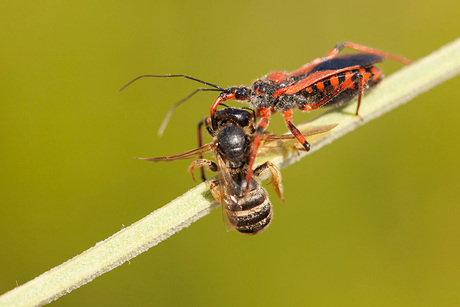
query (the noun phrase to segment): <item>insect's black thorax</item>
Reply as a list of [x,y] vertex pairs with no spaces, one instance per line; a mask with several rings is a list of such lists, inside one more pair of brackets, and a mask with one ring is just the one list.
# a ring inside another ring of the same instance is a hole
[[290,86],[293,82],[293,78],[287,75],[281,74],[286,77],[282,80],[278,80],[276,81],[272,80],[267,76],[254,82],[251,87],[252,92],[250,98],[249,103],[251,107],[256,109],[261,108],[271,108],[275,106],[278,100],[275,96],[276,92],[281,89]]

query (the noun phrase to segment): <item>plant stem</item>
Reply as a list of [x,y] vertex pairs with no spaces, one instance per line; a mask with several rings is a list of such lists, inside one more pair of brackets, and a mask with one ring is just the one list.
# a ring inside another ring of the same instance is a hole
[[[32,306],[46,304],[100,276],[154,246],[207,214],[218,205],[213,199],[205,183],[202,183],[166,205],[126,228],[118,232],[79,255],[24,284],[0,296],[0,306]],[[308,138],[313,148],[309,154],[369,121],[408,101],[414,97],[455,76],[460,73],[460,38],[428,56],[400,70],[384,80],[372,91],[365,96],[360,111],[361,118],[352,115],[357,107],[355,102],[343,108],[330,111],[305,124],[297,126],[302,130],[307,126],[314,126],[339,123],[337,127],[326,133]],[[283,169],[308,154],[303,152],[299,154],[293,150],[284,150],[265,157]]]

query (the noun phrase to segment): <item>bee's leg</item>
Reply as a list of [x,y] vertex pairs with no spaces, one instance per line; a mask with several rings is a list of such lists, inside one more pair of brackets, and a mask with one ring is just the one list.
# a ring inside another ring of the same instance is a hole
[[193,180],[196,181],[193,174],[194,170],[198,168],[202,168],[205,167],[214,172],[218,172],[218,168],[217,164],[210,160],[204,159],[198,159],[194,161],[193,161],[191,165],[188,167],[188,171],[192,176]]
[[283,201],[284,201],[283,192],[282,178],[281,173],[277,167],[272,163],[268,161],[263,164],[259,166],[254,170],[253,174],[257,177],[261,177],[264,172],[268,170],[270,172],[269,177],[269,183],[272,184],[275,191],[279,198]]
[[223,204],[223,198],[221,190],[221,181],[216,179],[211,181],[209,186],[211,193],[216,200],[222,204]]

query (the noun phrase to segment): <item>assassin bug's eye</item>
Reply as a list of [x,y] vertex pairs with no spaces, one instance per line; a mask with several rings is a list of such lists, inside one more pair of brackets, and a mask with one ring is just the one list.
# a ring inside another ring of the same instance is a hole
[[245,100],[249,98],[251,91],[249,88],[243,87],[241,88],[237,88],[237,90],[235,92],[235,99],[241,100]]

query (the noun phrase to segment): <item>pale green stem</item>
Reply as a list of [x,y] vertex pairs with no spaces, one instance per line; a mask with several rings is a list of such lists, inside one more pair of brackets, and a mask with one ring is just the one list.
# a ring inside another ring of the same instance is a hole
[[[89,282],[102,274],[111,270],[152,247],[205,215],[218,206],[213,200],[205,183],[202,183],[171,202],[128,227],[123,229],[115,234],[79,255],[24,284],[0,296],[0,306],[32,306],[46,304],[75,289]],[[352,115],[357,107],[354,103],[342,109],[331,111],[309,122],[305,126],[315,126],[334,123],[340,123],[337,127],[326,133],[309,138],[312,148],[310,153],[316,150],[369,121],[408,101],[414,97],[451,78],[460,72],[460,38],[413,64],[407,66],[388,77],[372,91],[365,96],[360,111],[361,119]],[[278,151],[267,158],[282,168],[286,167],[303,157],[307,153],[298,153],[293,150]]]

